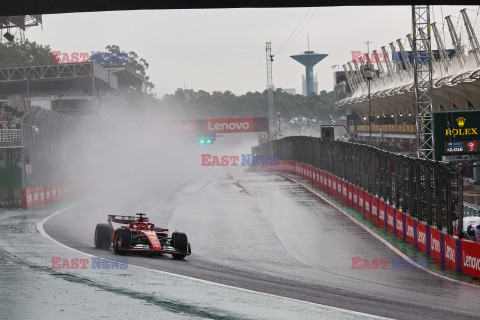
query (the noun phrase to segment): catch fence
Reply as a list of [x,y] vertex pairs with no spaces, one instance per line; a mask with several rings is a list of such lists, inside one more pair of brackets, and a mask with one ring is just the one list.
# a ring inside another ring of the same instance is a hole
[[312,137],[295,136],[272,141],[252,148],[252,152],[258,156],[277,156],[279,160],[292,160],[307,164],[336,176],[376,196],[392,206],[429,225],[445,231],[449,234],[453,234],[453,222],[458,219],[459,231],[463,226],[463,182],[460,170],[452,164],[414,158],[389,152],[365,145],[348,142],[325,140]]

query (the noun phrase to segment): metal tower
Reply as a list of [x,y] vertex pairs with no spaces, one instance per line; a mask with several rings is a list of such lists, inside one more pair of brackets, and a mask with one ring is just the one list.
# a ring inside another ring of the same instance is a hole
[[273,120],[274,114],[273,89],[272,65],[273,60],[273,56],[271,52],[271,42],[266,42],[266,55],[267,73],[268,107],[268,120],[269,132],[268,130],[269,138],[269,142],[274,136],[274,118]]
[[318,54],[313,51],[305,51],[304,54],[296,55],[290,57],[302,64],[306,67],[306,91],[307,95],[314,91],[313,66],[329,55],[325,54]]
[[414,70],[414,101],[416,109],[417,157],[424,158],[434,159],[433,95],[432,72],[431,30],[430,29],[430,11],[428,5],[412,5],[413,40]]

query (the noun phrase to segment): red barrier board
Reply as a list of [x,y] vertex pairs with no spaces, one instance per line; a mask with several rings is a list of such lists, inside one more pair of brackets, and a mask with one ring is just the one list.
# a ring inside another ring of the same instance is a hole
[[347,182],[342,180],[342,203],[344,206],[348,206],[348,189]]
[[45,186],[45,201],[47,205],[51,202],[51,195],[50,188],[49,186]]
[[45,205],[45,196],[44,187],[40,187],[38,188],[39,192],[40,200],[40,205],[43,206]]
[[414,228],[415,220],[411,217],[406,215],[406,239],[407,243],[412,244],[410,245],[415,245],[415,226]]
[[386,216],[385,207],[385,203],[384,201],[379,199],[378,202],[378,212],[379,228],[384,229],[385,229],[385,222]]
[[333,183],[332,179],[333,181],[331,174],[327,173],[328,187],[328,194],[329,196],[333,196]]
[[343,184],[343,180],[339,178],[337,178],[337,200],[341,203],[342,203],[343,195],[342,188]]
[[462,269],[462,273],[473,277],[480,278],[480,244],[470,241],[461,239],[461,244]]
[[33,200],[32,189],[22,189],[22,207],[23,209],[27,209],[33,207]]
[[439,231],[432,227],[428,227],[430,228],[430,240],[431,238],[430,245],[430,254],[433,258],[438,260],[441,261],[441,247],[440,240],[441,240]]
[[62,192],[64,197],[68,196],[67,195],[67,187],[65,183],[63,183],[62,186]]
[[61,199],[63,195],[62,193],[62,189],[61,185],[57,185],[57,200],[60,200]]
[[394,232],[395,220],[395,214],[394,209],[392,206],[388,205],[386,205],[387,217],[387,227],[389,232],[392,233]]
[[348,197],[349,201],[348,206],[351,208],[353,208],[353,186],[350,184],[347,185],[348,193]]
[[51,193],[51,202],[55,202],[57,199],[57,197],[56,186],[52,186],[50,187]]
[[31,189],[33,189],[33,206],[36,207],[40,205],[39,192],[38,188],[36,187]]
[[371,198],[371,219],[373,226],[378,227],[378,199],[377,197],[372,195]]
[[325,190],[324,172],[323,171],[319,171],[319,178],[321,191],[325,192],[326,188]]
[[363,189],[359,189],[358,191],[359,197],[358,201],[359,203],[358,208],[359,206],[359,212],[362,214],[364,214],[364,191]]
[[417,227],[417,246],[419,250],[425,253],[427,253],[427,226],[424,222],[416,221]]
[[370,220],[371,211],[370,210],[370,194],[366,192],[365,193],[364,203],[365,209],[365,216],[366,220]]
[[359,204],[358,187],[354,186],[353,187],[353,208],[358,211],[359,211]]
[[444,236],[445,260],[445,265],[449,268],[454,271],[456,271],[457,267],[456,262],[456,254],[457,250],[456,243],[456,239],[446,234]]
[[337,178],[335,176],[331,176],[332,178],[332,195],[335,199],[337,196]]
[[399,210],[397,210],[395,215],[396,217],[395,224],[396,222],[396,227],[395,234],[398,238],[403,239],[404,239],[404,234],[403,225],[404,227],[403,218],[403,213]]

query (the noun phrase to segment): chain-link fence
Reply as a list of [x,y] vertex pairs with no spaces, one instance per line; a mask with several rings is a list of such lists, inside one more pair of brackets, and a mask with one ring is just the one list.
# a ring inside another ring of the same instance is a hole
[[459,219],[459,231],[463,226],[463,184],[461,172],[454,166],[447,163],[416,159],[364,145],[348,142],[323,140],[318,138],[297,136],[271,141],[271,146],[268,142],[253,148],[252,153],[262,156],[270,156],[271,152],[281,160],[293,160],[307,164],[335,175],[373,194],[406,213],[440,230],[444,229],[449,234],[453,234],[453,221]]
[[32,106],[30,110],[24,118],[22,122],[23,140],[23,148],[22,167],[25,168],[30,165],[31,171],[24,173],[23,188],[28,188],[65,182],[71,177],[70,173],[75,170],[72,166],[74,165],[75,147],[77,145],[78,135],[76,135],[78,126],[81,122],[81,118],[69,116],[34,106]]

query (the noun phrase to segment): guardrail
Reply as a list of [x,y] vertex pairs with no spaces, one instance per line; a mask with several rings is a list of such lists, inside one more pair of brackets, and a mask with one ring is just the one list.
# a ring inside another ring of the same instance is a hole
[[453,164],[416,159],[364,145],[348,142],[324,140],[311,137],[288,137],[286,138],[265,143],[252,149],[252,153],[262,156],[276,155],[279,160],[294,160],[314,167],[334,175],[381,199],[393,207],[431,226],[435,226],[439,230],[445,230],[448,234],[453,235],[453,221],[458,219],[460,231],[463,226],[463,182],[461,173]]
[[0,142],[6,142],[21,141],[22,139],[22,129],[0,129]]

